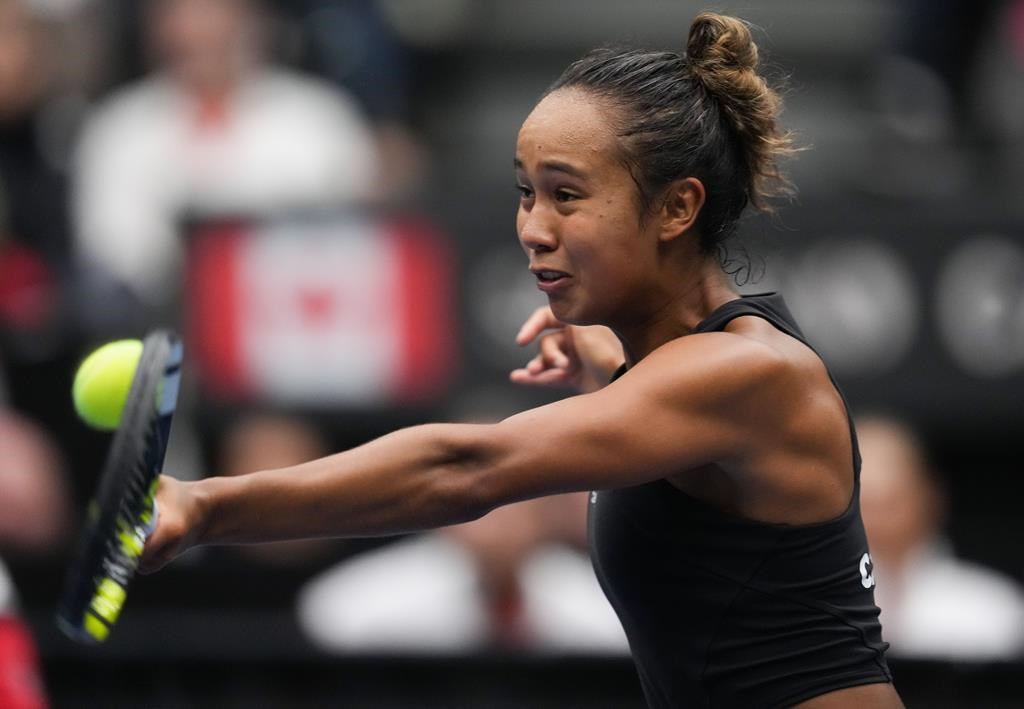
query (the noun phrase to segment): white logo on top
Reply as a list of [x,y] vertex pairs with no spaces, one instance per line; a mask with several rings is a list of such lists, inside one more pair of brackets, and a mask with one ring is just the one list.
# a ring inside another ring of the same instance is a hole
[[861,583],[864,588],[870,588],[874,586],[875,582],[873,574],[873,563],[870,557],[869,553],[864,553],[860,561],[859,567],[861,578]]

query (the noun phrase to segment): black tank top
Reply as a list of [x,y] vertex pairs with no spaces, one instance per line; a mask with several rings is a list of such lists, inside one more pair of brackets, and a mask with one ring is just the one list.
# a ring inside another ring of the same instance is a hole
[[[594,566],[601,585],[624,626],[648,704],[654,709],[785,707],[838,688],[891,681],[873,593],[874,578],[859,507],[860,456],[852,423],[854,485],[851,503],[842,515],[827,522],[805,525],[772,524],[736,517],[691,497],[664,480],[591,494],[589,529]],[[750,315],[761,317],[791,337],[807,344],[780,295],[747,296],[724,304],[698,325],[696,332],[722,331],[733,318]]]

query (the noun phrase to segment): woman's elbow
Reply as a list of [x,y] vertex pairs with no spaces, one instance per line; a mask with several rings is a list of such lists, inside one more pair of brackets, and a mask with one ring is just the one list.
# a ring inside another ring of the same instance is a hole
[[507,456],[503,456],[493,425],[447,425],[440,438],[439,457],[441,473],[436,479],[442,504],[458,516],[458,522],[466,522],[480,518],[495,508],[511,501],[501,463]]

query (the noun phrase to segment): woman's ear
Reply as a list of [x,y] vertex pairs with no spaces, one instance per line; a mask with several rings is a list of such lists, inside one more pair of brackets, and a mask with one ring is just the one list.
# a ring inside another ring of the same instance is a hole
[[659,237],[661,241],[667,242],[672,240],[692,229],[696,222],[705,200],[706,195],[704,186],[700,180],[694,177],[687,177],[673,182],[667,189],[661,212],[661,228]]

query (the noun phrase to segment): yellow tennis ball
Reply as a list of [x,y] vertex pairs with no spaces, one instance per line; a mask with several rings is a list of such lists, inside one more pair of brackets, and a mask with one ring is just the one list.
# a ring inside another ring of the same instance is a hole
[[108,343],[100,347],[85,358],[76,373],[73,385],[72,397],[76,411],[87,424],[102,430],[114,430],[119,426],[127,398],[143,349],[141,340],[127,339]]

